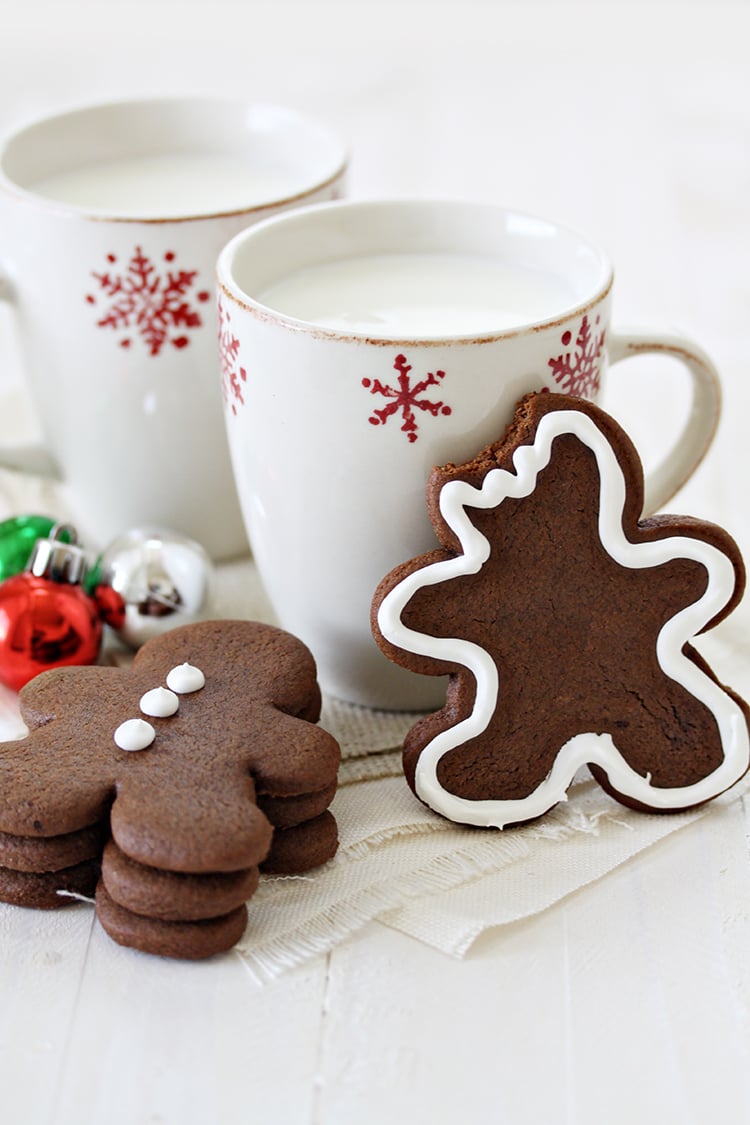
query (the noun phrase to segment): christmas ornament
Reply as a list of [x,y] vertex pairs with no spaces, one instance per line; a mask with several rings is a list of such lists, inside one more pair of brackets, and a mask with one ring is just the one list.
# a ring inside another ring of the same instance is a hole
[[[23,571],[26,567],[37,540],[48,537],[56,523],[54,519],[46,516],[27,514],[13,517],[0,522],[0,581]],[[65,542],[71,542],[67,527],[61,526],[59,538]]]
[[82,585],[88,571],[88,555],[77,545],[75,530],[66,525],[53,527],[48,538],[37,539],[25,570],[10,577],[0,584],[0,681],[16,691],[39,673],[53,667],[95,663],[99,653],[102,631],[102,623],[96,602],[85,591]]
[[149,639],[177,626],[194,621],[206,612],[214,570],[207,554],[200,544],[178,533],[158,528],[132,529],[117,538],[104,550],[97,563],[95,596],[105,619],[129,647],[136,649]]

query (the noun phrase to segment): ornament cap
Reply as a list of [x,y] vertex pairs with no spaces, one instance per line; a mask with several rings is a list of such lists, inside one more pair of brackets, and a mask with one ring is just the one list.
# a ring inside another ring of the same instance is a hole
[[[32,575],[62,584],[79,585],[84,581],[90,566],[89,554],[77,544],[77,535],[75,530],[70,524],[55,524],[50,532],[49,537],[37,540],[26,568]],[[69,541],[64,541],[60,538],[63,534],[67,535]]]

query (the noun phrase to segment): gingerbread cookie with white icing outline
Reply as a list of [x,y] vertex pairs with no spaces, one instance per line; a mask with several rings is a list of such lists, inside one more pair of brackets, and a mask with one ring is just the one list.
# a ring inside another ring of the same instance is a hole
[[744,568],[737,545],[721,527],[686,517],[664,515],[642,520],[643,472],[633,444],[615,421],[592,403],[543,392],[523,398],[504,436],[468,463],[435,468],[428,483],[428,510],[442,548],[397,567],[380,584],[373,600],[372,631],[385,655],[418,674],[449,675],[446,707],[413,726],[404,743],[405,777],[423,803],[459,823],[500,827],[536,819],[564,797],[576,770],[586,764],[607,790],[631,807],[668,812],[703,803],[731,787],[746,773],[750,759],[747,705],[719,681],[690,641],[723,619],[737,605],[744,588]]
[[280,855],[285,871],[300,873],[332,857],[337,847],[336,824],[327,809],[335,791],[340,751],[335,739],[317,726],[321,701],[313,658],[303,643],[280,629],[245,621],[209,621],[177,628],[144,644],[130,668],[68,667],[48,671],[24,687],[20,710],[31,732],[22,740],[0,744],[0,898],[21,905],[53,907],[71,901],[58,891],[92,895],[104,849],[97,913],[111,936],[142,950],[184,957],[204,956],[233,944],[247,917],[243,899],[253,893],[262,864],[276,870],[274,855]]

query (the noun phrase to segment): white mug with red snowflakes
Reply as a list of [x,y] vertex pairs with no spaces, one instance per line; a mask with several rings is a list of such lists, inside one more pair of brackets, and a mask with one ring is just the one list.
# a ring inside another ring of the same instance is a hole
[[103,544],[124,530],[138,525],[165,526],[196,539],[217,559],[248,550],[226,444],[216,352],[215,265],[220,248],[236,233],[257,220],[299,204],[335,198],[341,191],[347,155],[329,129],[292,110],[231,100],[166,98],[90,106],[40,120],[17,131],[0,149],[0,295],[16,306],[25,376],[44,440],[40,446],[16,448],[0,424],[0,464],[59,476],[65,481],[77,523],[88,544]]
[[425,507],[425,486],[432,465],[466,460],[502,434],[521,395],[542,388],[598,399],[607,364],[647,351],[671,355],[685,365],[690,377],[693,409],[671,450],[647,481],[647,508],[653,512],[671,496],[699,463],[713,436],[721,403],[717,372],[703,351],[685,338],[651,332],[615,333],[609,325],[613,272],[604,254],[585,239],[552,223],[488,205],[425,201],[324,203],[261,223],[230,241],[219,259],[219,337],[229,444],[246,528],[262,577],[282,624],[307,642],[316,657],[322,687],[339,698],[374,707],[415,710],[440,705],[445,685],[398,669],[381,655],[370,635],[370,603],[377,584],[393,567],[437,545]]

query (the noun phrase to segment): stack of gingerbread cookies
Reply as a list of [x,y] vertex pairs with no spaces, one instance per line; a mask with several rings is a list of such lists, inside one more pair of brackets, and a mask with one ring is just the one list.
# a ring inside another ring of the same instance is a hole
[[23,906],[52,907],[96,890],[97,914],[106,931],[118,942],[153,953],[190,958],[204,957],[231,947],[245,931],[248,901],[258,885],[259,869],[289,874],[303,872],[331,858],[337,847],[336,823],[328,808],[335,790],[340,751],[334,739],[316,725],[321,702],[312,657],[303,644],[280,629],[245,621],[210,621],[178,628],[145,644],[129,668],[64,668],[52,670],[28,684],[21,696],[22,714],[31,731],[24,740],[0,744],[0,898]]

